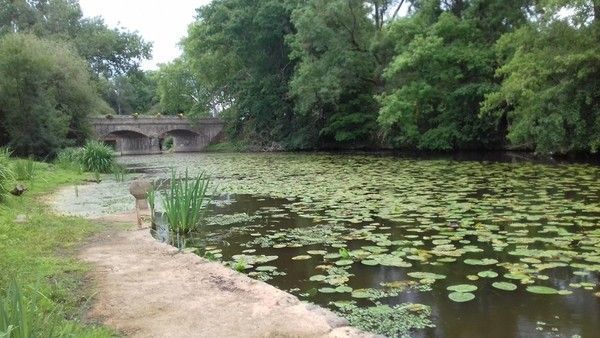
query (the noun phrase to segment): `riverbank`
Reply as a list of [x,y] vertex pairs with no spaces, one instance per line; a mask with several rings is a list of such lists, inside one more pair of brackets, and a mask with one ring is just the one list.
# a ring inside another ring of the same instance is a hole
[[[214,337],[365,337],[371,336],[348,326],[348,322],[328,310],[300,301],[294,296],[263,282],[252,279],[215,262],[208,261],[194,254],[180,253],[174,247],[158,242],[150,236],[148,229],[117,232],[97,238],[81,251],[80,258],[95,266],[91,274],[92,279],[99,291],[89,316],[132,337],[166,337],[170,336],[187,337],[199,336]],[[134,224],[136,215],[130,214],[123,217],[110,217],[126,224]]]
[[4,297],[10,284],[14,281],[19,285],[23,296],[25,311],[22,317],[27,321],[32,331],[41,337],[66,334],[79,337],[112,337],[117,334],[112,330],[85,320],[85,315],[92,301],[95,292],[87,277],[91,267],[77,258],[77,251],[85,241],[92,236],[106,230],[108,225],[102,222],[92,222],[81,218],[60,216],[53,213],[45,202],[46,196],[61,186],[78,184],[91,176],[70,170],[64,170],[52,165],[37,162],[35,177],[30,181],[22,182],[30,189],[19,197],[10,196],[5,204],[0,204],[0,280],[0,298]]

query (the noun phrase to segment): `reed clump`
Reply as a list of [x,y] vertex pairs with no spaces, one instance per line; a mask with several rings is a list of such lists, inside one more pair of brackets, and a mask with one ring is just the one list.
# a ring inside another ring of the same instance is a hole
[[210,179],[204,172],[194,176],[190,176],[186,168],[185,174],[181,175],[177,175],[175,171],[172,172],[170,184],[169,188],[162,194],[162,202],[168,222],[172,231],[183,234],[191,232],[197,229],[200,225],[206,214],[206,207],[208,203],[208,199],[207,192]]

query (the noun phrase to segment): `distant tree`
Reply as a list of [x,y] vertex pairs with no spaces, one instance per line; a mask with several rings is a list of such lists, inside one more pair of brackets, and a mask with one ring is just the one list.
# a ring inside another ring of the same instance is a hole
[[157,73],[150,71],[135,71],[124,75],[116,75],[109,79],[102,77],[99,79],[102,96],[116,113],[122,115],[129,115],[135,113],[143,114],[148,113],[159,103],[159,99],[157,91]]
[[108,28],[101,18],[84,19],[78,0],[0,0],[0,35],[10,33],[31,33],[43,38],[56,39],[71,42],[76,48],[78,53],[88,61],[92,70],[97,74],[109,78],[115,75],[124,74],[138,69],[141,60],[149,57],[151,52],[151,44],[145,42],[138,34],[117,29]]
[[162,65],[156,76],[158,95],[160,99],[160,106],[164,113],[169,114],[175,114],[184,113],[190,116],[210,115],[210,108],[208,101],[210,98],[197,76],[191,69],[189,64],[185,60],[180,58],[168,64]]
[[98,97],[95,87],[92,85],[86,63],[71,48],[63,43],[43,40],[29,34],[8,34],[0,39],[0,129],[7,139],[8,144],[18,154],[24,155],[33,154],[41,157],[54,154],[59,148],[81,142],[88,134],[87,115],[107,113],[112,110]]

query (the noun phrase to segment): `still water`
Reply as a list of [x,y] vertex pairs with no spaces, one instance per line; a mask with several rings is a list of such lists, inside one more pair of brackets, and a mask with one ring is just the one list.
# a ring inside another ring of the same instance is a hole
[[304,299],[341,312],[365,328],[377,329],[377,324],[357,318],[358,310],[384,305],[421,304],[426,306],[405,308],[425,322],[396,329],[379,328],[380,332],[426,337],[600,337],[600,166],[589,164],[546,164],[515,160],[494,161],[416,158],[372,155],[298,154],[173,154],[120,158],[131,170],[159,180],[170,176],[170,168],[208,173],[212,178],[214,197],[206,227],[186,238],[186,247],[197,248],[198,254],[220,261]]

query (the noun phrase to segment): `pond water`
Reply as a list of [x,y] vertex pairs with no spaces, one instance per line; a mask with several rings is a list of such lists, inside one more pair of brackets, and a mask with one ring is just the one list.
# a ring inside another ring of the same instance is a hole
[[194,172],[205,171],[211,175],[215,195],[207,225],[202,230],[187,237],[185,245],[206,257],[219,260],[254,277],[295,294],[302,299],[328,307],[345,315],[353,324],[385,334],[427,337],[554,337],[597,337],[600,332],[600,167],[589,164],[544,164],[521,161],[467,161],[447,159],[424,159],[368,155],[286,154],[175,154],[120,158],[123,163],[147,176],[167,178],[171,167]]

